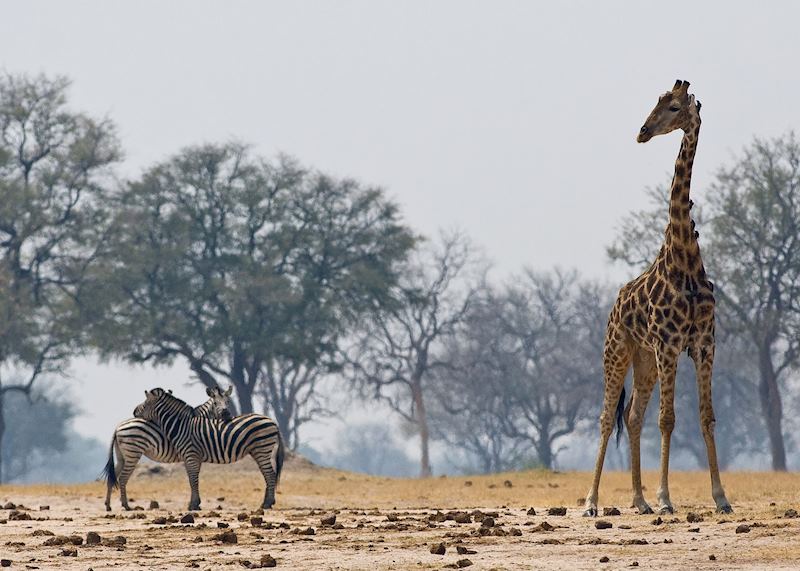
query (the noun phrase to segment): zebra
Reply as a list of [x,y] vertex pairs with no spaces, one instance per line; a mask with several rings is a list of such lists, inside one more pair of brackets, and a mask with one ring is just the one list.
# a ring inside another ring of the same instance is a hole
[[257,414],[243,414],[225,422],[195,416],[189,405],[160,388],[145,392],[146,400],[134,409],[134,416],[157,424],[169,438],[177,453],[185,465],[191,488],[189,510],[200,510],[199,473],[202,462],[229,464],[249,455],[255,460],[265,480],[266,486],[262,508],[269,509],[275,502],[275,491],[279,481],[284,459],[284,444],[277,424],[270,418]]
[[[119,487],[122,507],[126,510],[131,510],[128,502],[126,485],[142,455],[158,462],[171,463],[182,461],[169,439],[157,424],[134,417],[118,424],[112,437],[108,459],[101,476],[107,482],[107,493],[105,503],[106,511],[111,511],[111,499],[112,489]],[[223,392],[219,387],[209,387],[206,391],[210,399],[192,410],[194,416],[230,421],[232,417],[229,407],[229,399],[233,386]],[[114,453],[115,449],[118,462],[116,469],[114,463]]]

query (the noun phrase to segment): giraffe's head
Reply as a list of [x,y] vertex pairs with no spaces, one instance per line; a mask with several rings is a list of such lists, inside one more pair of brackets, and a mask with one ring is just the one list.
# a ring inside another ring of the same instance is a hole
[[672,90],[667,92],[660,96],[657,104],[646,120],[637,137],[637,141],[641,143],[649,141],[652,137],[668,133],[678,129],[688,130],[693,123],[694,118],[699,116],[700,103],[695,101],[694,95],[688,93],[689,82],[677,80]]

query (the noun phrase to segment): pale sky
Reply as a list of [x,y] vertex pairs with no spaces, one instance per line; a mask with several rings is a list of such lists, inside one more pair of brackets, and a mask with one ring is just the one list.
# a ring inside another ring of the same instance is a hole
[[[265,156],[284,151],[323,171],[381,185],[401,204],[409,225],[430,236],[440,227],[465,229],[503,276],[523,268],[575,267],[587,275],[622,283],[625,273],[609,267],[604,251],[624,213],[646,205],[645,187],[667,181],[680,143],[678,133],[641,145],[635,142],[636,133],[657,99],[678,78],[687,80],[702,105],[703,122],[693,180],[693,198],[700,204],[715,170],[756,136],[771,137],[800,126],[800,77],[798,73],[800,4],[787,2],[584,2],[349,1],[324,2],[30,1],[1,4],[0,70],[68,75],[74,81],[70,97],[75,108],[115,120],[127,157],[122,173],[131,175],[187,145],[234,138],[250,143]],[[172,371],[97,364],[91,359],[74,363],[72,384],[86,410],[75,425],[83,433],[108,440],[116,422],[129,416],[145,389],[161,384],[198,403],[205,396],[201,387],[185,388],[185,368]]]

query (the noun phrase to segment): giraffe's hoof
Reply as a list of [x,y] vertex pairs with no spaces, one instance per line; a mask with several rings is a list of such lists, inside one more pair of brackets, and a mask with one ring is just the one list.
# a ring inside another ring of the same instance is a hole
[[598,511],[596,507],[589,507],[582,513],[583,517],[597,517],[598,513]]
[[674,510],[672,506],[662,506],[659,510],[659,515],[672,515],[674,514]]
[[132,508],[129,505],[125,504],[123,505],[123,509],[127,511],[131,511]]
[[729,514],[733,513],[733,510],[730,504],[724,504],[722,505],[717,507],[716,512],[716,513],[725,514]]
[[653,510],[650,506],[645,504],[644,506],[638,508],[638,513],[641,515],[655,514]]

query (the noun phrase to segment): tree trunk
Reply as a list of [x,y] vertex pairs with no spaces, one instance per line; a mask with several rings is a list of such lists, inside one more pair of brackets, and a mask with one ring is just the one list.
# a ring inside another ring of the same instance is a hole
[[537,449],[537,454],[542,465],[542,466],[552,471],[553,456],[550,442],[548,436],[541,436],[538,442]]
[[412,387],[412,393],[416,414],[417,423],[420,435],[421,455],[421,463],[420,478],[426,478],[431,477],[432,472],[429,455],[429,442],[430,438],[427,418],[422,389],[418,383]]
[[759,392],[761,406],[769,438],[772,458],[772,469],[776,471],[786,471],[786,455],[782,429],[782,402],[772,360],[771,343],[764,343],[759,349],[759,369],[760,373]]
[[253,396],[251,388],[246,382],[233,382],[236,389],[237,398],[239,403],[239,414],[248,414],[253,412]]

